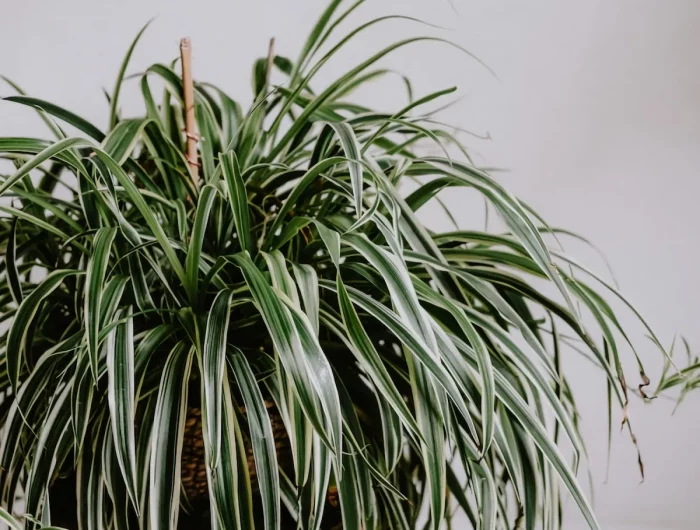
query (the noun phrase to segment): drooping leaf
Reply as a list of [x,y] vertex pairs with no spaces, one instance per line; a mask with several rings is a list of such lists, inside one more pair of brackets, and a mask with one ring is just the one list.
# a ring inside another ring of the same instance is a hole
[[23,297],[22,289],[16,262],[16,239],[18,218],[14,217],[12,222],[11,233],[7,243],[6,257],[7,275],[7,281],[12,297],[17,305],[21,304]]
[[235,262],[242,270],[248,285],[262,315],[282,362],[291,378],[295,393],[309,420],[317,431],[336,451],[336,457],[340,456],[342,444],[341,421],[333,377],[325,357],[308,321],[302,314],[283,302],[275,293],[251,261],[249,256],[239,255],[234,256]]
[[263,511],[266,529],[271,530],[279,528],[280,522],[280,497],[279,474],[277,468],[277,454],[269,415],[255,377],[248,363],[242,353],[238,351],[231,356],[232,371],[237,381],[242,394],[251,433],[251,441],[257,474],[258,483],[263,502]]
[[234,292],[230,290],[219,291],[213,303],[207,321],[202,357],[203,377],[203,403],[207,424],[208,464],[214,471],[217,467],[221,445],[222,411],[225,364],[230,314],[230,307]]
[[108,397],[115,454],[129,495],[137,513],[139,509],[139,502],[137,494],[136,465],[135,406],[134,359],[134,342],[133,319],[130,309],[123,313],[117,313],[114,318],[118,320],[124,315],[126,322],[118,324],[108,336],[106,351],[107,355]]
[[40,517],[45,501],[46,485],[54,470],[56,453],[59,447],[59,442],[69,428],[70,414],[70,408],[67,399],[70,394],[71,384],[66,384],[60,391],[51,405],[49,413],[40,433],[36,448],[38,458],[34,460],[30,469],[27,484],[25,503],[26,512]]
[[[211,498],[210,502],[215,509],[220,527],[225,528],[232,528],[253,529],[251,522],[251,504],[247,501],[251,500],[250,482],[247,467],[241,453],[240,432],[228,382],[222,386],[221,398],[222,402],[221,414],[219,462],[216,470],[207,465],[207,471]],[[205,421],[204,431],[207,437],[207,426]],[[224,366],[224,373],[227,373]]]
[[170,353],[163,369],[154,418],[154,422],[150,453],[149,515],[151,528],[176,528],[179,510],[181,454],[182,450],[184,426],[186,414],[188,379],[192,362],[192,354],[184,343],[179,343]]
[[57,270],[52,272],[44,279],[40,285],[27,296],[17,310],[7,337],[6,359],[9,381],[14,392],[18,392],[20,375],[28,340],[32,322],[42,303],[49,296],[59,287],[66,278],[80,273],[79,271],[65,270]]
[[98,348],[98,340],[103,289],[109,260],[112,252],[112,244],[117,233],[117,228],[99,228],[94,238],[94,250],[87,267],[85,288],[86,288],[84,311],[86,324],[87,349],[94,380],[97,380],[97,366],[99,353]]
[[346,123],[341,123],[331,122],[330,125],[335,131],[338,136],[346,156],[349,160],[348,164],[351,177],[355,210],[358,217],[362,214],[363,206],[362,198],[363,196],[363,186],[362,167],[360,149],[352,127]]

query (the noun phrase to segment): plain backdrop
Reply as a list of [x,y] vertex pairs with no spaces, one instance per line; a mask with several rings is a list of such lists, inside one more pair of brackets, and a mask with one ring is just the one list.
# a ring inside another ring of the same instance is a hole
[[[700,277],[698,270],[700,234],[700,59],[700,1],[692,0],[489,1],[485,0],[369,0],[345,28],[384,13],[411,15],[447,28],[440,30],[404,21],[389,21],[366,32],[320,72],[317,86],[327,83],[384,45],[404,36],[427,34],[444,36],[469,50],[494,69],[497,78],[462,52],[434,43],[414,45],[387,58],[382,64],[412,78],[417,96],[447,86],[458,85],[459,102],[441,115],[442,119],[490,140],[463,135],[478,164],[504,169],[495,174],[511,191],[538,210],[553,226],[570,228],[593,241],[607,257],[625,293],[653,325],[667,347],[678,331],[696,348],[700,347]],[[213,81],[246,105],[251,101],[250,74],[253,59],[265,55],[268,39],[276,36],[278,53],[294,57],[325,0],[190,1],[0,0],[0,73],[10,77],[32,95],[54,101],[105,127],[108,110],[101,88],[111,89],[121,60],[133,36],[148,19],[157,16],[136,51],[129,72],[137,73],[153,62],[169,62],[177,56],[179,37],[192,37],[195,78]],[[606,400],[601,373],[570,351],[564,363],[577,395],[589,451],[596,510],[605,529],[688,530],[700,528],[699,396],[691,396],[674,414],[674,402],[660,398],[650,405],[633,398],[631,413],[645,462],[646,480],[642,484],[630,438],[615,428],[609,474],[606,482]],[[0,135],[45,135],[40,122],[31,110],[0,101]],[[357,97],[379,109],[394,110],[406,102],[401,76],[395,75],[362,91]],[[446,199],[463,227],[483,227],[483,205],[472,197],[451,193]],[[659,353],[627,313],[621,320],[632,325],[633,339],[653,381],[662,364]],[[597,270],[606,270],[599,256],[586,246],[566,239],[566,250]],[[129,84],[122,95],[124,114],[141,112],[136,83]],[[428,210],[423,219],[434,229],[450,227],[438,210]],[[569,509],[566,530],[583,529],[574,509]],[[630,384],[637,384],[634,363],[627,362]],[[0,95],[11,94],[9,87],[1,86]]]

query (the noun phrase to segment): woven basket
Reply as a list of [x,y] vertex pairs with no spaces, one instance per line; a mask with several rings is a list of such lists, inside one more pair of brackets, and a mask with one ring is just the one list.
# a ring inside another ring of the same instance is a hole
[[190,502],[194,502],[208,496],[208,489],[201,413],[201,409],[197,407],[188,407],[185,425],[181,461],[181,480],[185,495]]
[[[183,440],[181,474],[182,485],[188,500],[192,502],[208,497],[207,477],[202,426],[201,408],[193,406],[188,407]],[[289,439],[281,416],[272,401],[266,400],[265,404],[269,413],[276,450],[278,463],[286,473],[290,473],[293,469],[292,451]],[[251,482],[251,487],[254,492],[258,491],[257,474],[251,441],[245,440],[248,470]]]
[[[201,409],[195,406],[188,406],[184,433],[181,463],[181,478],[183,490],[188,502],[193,508],[193,513],[183,518],[178,528],[185,529],[205,528],[209,517],[208,509],[209,497],[204,446]],[[273,402],[266,399],[265,403],[270,418],[277,455],[278,464],[286,474],[293,477],[293,461],[291,444],[281,416]],[[341,530],[339,500],[337,488],[332,485],[328,491],[326,508],[324,512],[324,521],[328,520],[329,524],[323,525],[321,529],[334,530]],[[251,482],[251,488],[254,493],[259,492],[259,487],[252,446],[249,440],[245,438],[248,470]],[[296,524],[292,521],[283,521],[281,529],[296,529]]]

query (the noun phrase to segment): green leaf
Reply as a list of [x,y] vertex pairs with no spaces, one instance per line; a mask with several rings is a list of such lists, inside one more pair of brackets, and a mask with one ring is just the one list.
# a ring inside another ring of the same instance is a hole
[[12,530],[22,530],[22,527],[16,519],[12,515],[2,508],[0,508],[0,519]]
[[385,468],[388,473],[392,473],[396,468],[402,456],[403,444],[404,439],[401,420],[396,412],[385,398],[384,394],[378,391],[375,386],[374,391],[379,409],[382,427],[382,437],[384,452],[384,460]]
[[[419,304],[415,290],[412,286],[405,267],[396,256],[378,247],[365,238],[354,235],[346,235],[345,239],[355,248],[361,251],[363,255],[380,274],[387,283],[396,312],[390,311],[382,305],[375,305],[376,310],[380,311],[382,315],[379,319],[386,326],[394,326],[393,332],[400,330],[401,340],[419,359],[432,374],[436,383],[444,387],[448,396],[464,418],[468,419],[470,415],[461,396],[468,394],[461,381],[450,376],[446,369],[440,363],[436,339],[427,313]],[[351,289],[347,290],[352,294]]]
[[307,487],[311,488],[312,484],[314,496],[313,500],[312,521],[311,530],[320,530],[323,519],[324,510],[328,493],[332,464],[332,453],[315,432],[312,439],[313,471],[313,482],[308,482]]
[[230,307],[233,296],[233,290],[223,290],[218,293],[212,305],[207,321],[202,356],[203,386],[203,402],[207,425],[207,444],[208,464],[214,471],[217,467],[221,445],[222,411],[222,405],[226,354],[230,313]]
[[[48,117],[46,112],[39,108],[37,108],[37,113],[42,120],[52,132],[55,137],[60,139],[64,136],[63,133],[57,125]],[[8,78],[4,76],[0,76],[0,79],[2,79],[14,89],[19,94],[26,97],[26,92],[16,84]]]
[[151,444],[150,469],[149,516],[151,528],[173,529],[177,527],[180,491],[180,472],[183,437],[187,406],[188,381],[192,362],[192,354],[183,343],[179,343],[170,353],[163,369],[156,406]]
[[[477,311],[460,305],[466,316],[478,326],[491,333],[497,340],[503,344],[507,353],[512,354],[513,361],[517,363],[520,371],[526,377],[538,388],[542,395],[551,406],[557,418],[564,426],[576,452],[580,453],[583,449],[583,443],[563,405],[557,397],[546,378],[533,362],[501,328],[483,317]],[[421,297],[432,301],[435,299],[434,294],[426,284],[415,283]],[[441,306],[445,302],[438,302]],[[453,366],[457,364],[452,362]]]
[[347,158],[350,173],[354,199],[355,212],[358,217],[362,214],[363,202],[362,203],[363,187],[363,173],[360,150],[359,144],[352,128],[348,123],[342,123],[332,122],[328,124],[333,128],[337,135]]
[[[498,397],[524,427],[534,443],[538,446],[544,457],[548,460],[564,483],[580,509],[591,529],[596,530],[600,528],[599,524],[574,475],[569,468],[560,452],[540,422],[532,413],[529,407],[512,387],[508,381],[498,372],[494,373]],[[453,341],[458,348],[469,357],[471,362],[476,366],[476,362],[471,356],[470,349],[461,341],[453,336]]]
[[199,292],[197,288],[201,254],[207,226],[215,197],[217,192],[216,188],[209,184],[202,188],[199,200],[195,219],[189,244],[186,261],[186,288],[190,301],[194,304]]
[[494,478],[488,465],[482,465],[479,461],[480,459],[475,447],[470,446],[468,437],[457,431],[455,438],[457,447],[465,469],[473,471],[478,477],[473,477],[472,480],[476,479],[479,480],[481,503],[480,509],[481,523],[480,527],[484,530],[495,530],[497,522],[497,495]]
[[6,359],[7,368],[10,384],[14,392],[19,391],[19,381],[26,350],[31,341],[29,334],[32,322],[41,305],[61,284],[66,277],[82,274],[78,271],[66,270],[57,270],[51,272],[23,301],[18,308],[7,336]]
[[40,432],[35,451],[38,458],[33,460],[28,476],[25,497],[25,506],[26,512],[37,516],[41,515],[47,487],[53,474],[56,463],[55,456],[59,446],[59,442],[69,428],[70,416],[70,407],[66,400],[70,394],[71,385],[67,384],[62,387],[49,407],[49,412]]
[[98,347],[98,339],[100,327],[100,318],[105,278],[114,240],[117,233],[116,227],[98,229],[93,241],[93,253],[88,263],[86,275],[84,312],[85,316],[87,345],[91,368],[94,380],[97,381],[97,368],[99,352]]
[[23,294],[16,261],[16,242],[18,218],[14,216],[12,223],[10,235],[8,239],[6,253],[7,279],[8,286],[13,299],[19,306],[23,299]]
[[424,367],[415,364],[410,356],[406,356],[407,362],[413,390],[413,395],[416,405],[417,424],[423,435],[424,441],[420,444],[422,456],[426,472],[427,485],[429,494],[430,520],[431,527],[437,530],[441,524],[446,507],[446,461],[445,448],[446,438],[442,427],[443,419],[440,414],[442,397],[428,378]]
[[[250,510],[252,503],[251,499],[252,495],[249,480],[245,454],[242,444],[239,428],[228,382],[223,385],[221,394],[222,404],[221,424],[219,428],[221,433],[221,445],[219,455],[219,464],[215,470],[208,464],[207,471],[211,500],[218,516],[218,521],[222,528],[237,528],[254,530],[251,521],[252,514]],[[204,426],[204,434],[206,438],[210,436],[207,432],[208,419],[205,410]],[[207,458],[210,458],[208,448],[206,448]],[[227,375],[224,366],[224,374]]]
[[138,42],[145,31],[152,21],[152,20],[144,25],[132,42],[123,60],[118,73],[114,89],[111,96],[109,124],[109,128],[113,129],[117,122],[118,104],[121,88],[129,61]]
[[372,381],[377,387],[382,397],[382,402],[389,404],[409,431],[420,437],[420,429],[391,378],[385,365],[375,348],[365,330],[349,297],[344,284],[338,274],[337,281],[337,287],[338,299],[347,335],[353,346],[351,350],[361,364]]
[[226,153],[219,155],[220,164],[222,168],[228,191],[228,198],[233,214],[236,229],[236,233],[241,246],[241,250],[251,252],[253,251],[250,225],[248,200],[245,187],[237,159],[233,150]]
[[278,228],[281,232],[281,226],[283,222],[287,221],[287,215],[294,206],[297,200],[308,187],[314,182],[318,180],[319,176],[325,171],[333,167],[346,161],[343,157],[333,157],[321,161],[306,172],[304,176],[296,185],[279,211],[262,246],[265,249],[269,248],[270,241],[276,235]]
[[102,459],[103,477],[106,489],[112,501],[112,519],[115,530],[128,530],[129,525],[128,521],[129,515],[129,497],[118,462],[112,439],[109,435],[104,437],[104,446],[102,450]]
[[56,235],[65,240],[69,240],[69,236],[66,233],[52,225],[27,212],[10,207],[0,206],[0,211],[11,215],[16,218],[24,219],[33,225],[47,231],[48,232]]
[[81,345],[77,350],[74,381],[71,393],[71,405],[72,427],[74,438],[74,457],[77,459],[83,449],[84,441],[88,429],[90,425],[90,415],[92,408],[95,385],[90,366],[89,356],[86,347]]
[[205,182],[210,183],[215,172],[215,150],[219,151],[221,148],[218,144],[219,142],[220,132],[217,127],[211,111],[206,102],[200,98],[196,98],[195,113],[199,131],[203,136],[205,141],[200,143],[200,157],[202,161],[202,171]]
[[322,36],[323,32],[342,0],[331,0],[314,25],[308,36],[296,62],[294,64],[294,72],[290,75],[292,84],[293,85],[296,77],[299,73],[299,68],[305,64],[309,56],[317,43]]
[[[349,71],[327,87],[327,88],[312,101],[296,119],[292,125],[277,144],[271,151],[267,160],[274,160],[299,132],[311,115],[338,91],[340,88],[373,64],[388,54],[395,50],[414,43],[428,41],[441,42],[451,44],[443,39],[432,37],[413,37],[392,44],[376,53]],[[320,68],[327,58],[321,60],[315,69]],[[313,72],[307,76],[307,81],[310,76]],[[275,123],[271,128],[275,129]],[[371,23],[381,20],[377,19]]]
[[141,135],[146,127],[151,121],[147,119],[136,118],[122,121],[114,127],[102,143],[104,151],[116,161],[120,165],[125,164],[127,160],[131,155],[139,140]]
[[129,270],[130,272],[130,278],[132,283],[134,295],[137,305],[142,312],[149,308],[154,307],[154,303],[150,293],[150,289],[147,280],[145,271],[144,271],[140,256],[138,254],[128,255]]
[[336,459],[340,457],[342,445],[341,422],[337,395],[332,373],[325,357],[306,317],[281,299],[281,293],[275,293],[247,255],[239,254],[233,257],[235,263],[241,268],[247,284],[256,303],[287,373],[291,378],[294,390],[307,417],[324,441],[333,447],[336,454]]
[[86,120],[77,115],[50,102],[36,98],[25,96],[12,96],[4,98],[5,100],[33,107],[41,110],[62,120],[78,129],[99,142],[103,140],[105,136],[98,128],[91,124]]
[[304,217],[293,217],[290,221],[281,228],[279,234],[275,236],[270,248],[271,251],[279,249],[282,247],[293,238],[297,236],[300,231],[311,223],[311,219]]
[[449,162],[435,157],[425,159],[426,163],[444,174],[452,176],[460,182],[474,187],[483,193],[493,204],[510,228],[533,258],[558,288],[574,315],[578,315],[568,290],[554,264],[552,258],[539,232],[535,226],[526,210],[517,199],[500,186],[485,172],[465,164]]
[[137,467],[139,494],[139,503],[141,510],[139,521],[139,527],[142,528],[146,527],[150,518],[148,496],[150,464],[150,448],[153,430],[153,422],[155,411],[155,407],[157,400],[157,395],[148,396],[143,412],[142,420],[142,426],[139,430],[137,444]]
[[305,312],[309,321],[313,328],[314,332],[318,337],[319,331],[319,307],[320,303],[319,299],[318,280],[318,276],[315,269],[309,265],[292,263],[293,272],[303,300]]
[[[410,102],[407,106],[395,113],[375,132],[371,138],[366,141],[362,152],[364,153],[369,146],[373,143],[375,139],[380,137],[389,126],[389,125],[397,120],[402,121],[399,119],[407,114],[413,109],[419,106],[427,103],[444,95],[450,94],[456,92],[456,87],[451,87],[451,88],[440,90],[427,95],[417,100]],[[435,139],[436,143],[439,143],[436,137]],[[407,126],[409,124],[403,121]]]
[[108,400],[114,445],[117,461],[126,485],[129,496],[138,515],[139,507],[136,478],[136,447],[134,423],[135,419],[134,353],[134,337],[132,313],[130,307],[125,313],[119,312],[115,315],[116,322],[124,315],[126,322],[120,323],[107,335],[107,348]]
[[24,434],[36,438],[36,433],[32,433],[26,419],[34,414],[36,407],[43,406],[43,399],[53,381],[56,364],[62,357],[64,348],[70,353],[70,348],[77,344],[81,336],[73,336],[57,345],[45,353],[39,360],[29,376],[23,383],[16,398],[10,407],[3,427],[2,454],[0,462],[0,468],[2,472],[2,492],[5,499],[9,496],[7,507],[10,509],[19,475],[24,469],[24,455],[17,450]]
[[242,394],[246,410],[251,437],[251,441],[260,491],[263,501],[263,511],[266,529],[271,530],[279,528],[280,522],[280,490],[275,443],[269,416],[266,406],[254,375],[247,361],[240,351],[236,351],[231,357],[232,370]]
[[104,505],[104,490],[102,476],[102,455],[98,450],[102,448],[106,435],[106,421],[100,417],[94,431],[95,445],[87,444],[83,452],[76,471],[77,477],[76,487],[78,512],[78,527],[82,530],[100,530],[103,525]]
[[[112,159],[106,152],[95,146],[92,142],[78,138],[59,141],[50,145],[41,151],[29,161],[24,164],[16,173],[8,178],[0,187],[0,196],[3,194],[32,170],[48,159],[61,155],[72,148],[82,146],[91,148],[96,154],[99,159],[114,176],[127,194],[136,209],[140,212],[153,235],[160,245],[175,273],[182,282],[186,284],[185,272],[170,241],[166,235],[160,223],[146,202],[143,195],[121,166]],[[59,235],[66,236],[59,231]]]
[[[343,479],[338,479],[340,475],[337,462],[334,469],[341,509],[343,528],[361,530],[366,525],[372,527],[368,516],[367,508],[371,508],[366,501],[367,496],[371,494],[371,484],[367,482],[367,477],[358,453],[348,452],[342,457],[343,473]],[[362,431],[354,411],[352,402],[343,383],[339,382],[339,394],[341,398],[347,429],[353,436],[362,439]]]

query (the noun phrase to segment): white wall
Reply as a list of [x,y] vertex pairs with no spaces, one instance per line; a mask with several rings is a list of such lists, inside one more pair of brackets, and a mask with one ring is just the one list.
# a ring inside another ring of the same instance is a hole
[[[384,13],[410,14],[452,28],[444,34],[478,55],[498,73],[499,82],[462,54],[435,44],[414,46],[389,58],[384,63],[413,76],[418,94],[456,83],[465,99],[445,116],[452,122],[479,133],[490,131],[493,142],[469,141],[481,163],[510,169],[499,176],[516,194],[536,207],[554,225],[568,227],[592,239],[608,256],[624,290],[669,344],[677,330],[699,347],[700,283],[697,271],[700,213],[697,203],[700,193],[700,76],[699,45],[700,2],[696,0],[590,0],[586,2],[454,0],[457,15],[446,0],[374,1],[361,10],[355,21]],[[135,72],[153,62],[176,58],[178,38],[187,34],[193,39],[195,76],[215,81],[243,102],[250,98],[249,72],[253,58],[264,55],[268,38],[275,35],[279,52],[293,56],[325,0],[197,1],[110,1],[78,0],[21,2],[0,0],[0,70],[34,95],[55,101],[102,125],[108,113],[99,88],[111,88],[122,54],[141,25],[152,16],[159,15],[137,51],[130,71]],[[697,406],[700,398],[691,398],[671,417],[672,403],[659,400],[648,406],[633,402],[632,416],[645,460],[647,479],[640,485],[634,450],[626,436],[615,432],[609,480],[604,485],[606,452],[605,396],[600,375],[572,354],[568,367],[578,394],[591,457],[597,510],[606,529],[698,529],[700,516]],[[427,32],[428,28],[393,22],[366,34],[321,73],[326,82],[383,44],[403,35]],[[39,134],[40,124],[31,112],[0,102],[0,135]],[[378,107],[396,108],[397,80],[361,94]],[[481,222],[472,200],[449,196],[466,226]],[[636,326],[636,345],[656,375],[660,366],[658,354]],[[600,270],[602,265],[593,252],[573,243],[566,248]],[[126,111],[139,111],[133,86],[124,94]],[[574,514],[565,528],[579,528]],[[445,224],[443,219],[429,219],[436,228]],[[634,364],[629,364],[630,381],[634,382]]]

